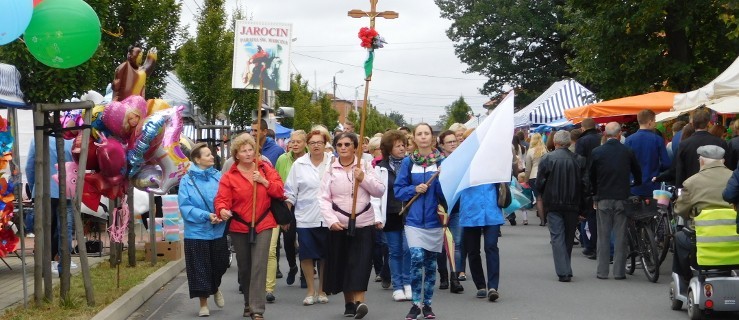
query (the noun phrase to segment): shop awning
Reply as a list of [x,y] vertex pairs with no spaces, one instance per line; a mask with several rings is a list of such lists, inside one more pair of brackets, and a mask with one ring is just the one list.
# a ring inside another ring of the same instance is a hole
[[642,110],[649,109],[658,114],[664,112],[668,111],[672,108],[674,97],[677,93],[660,91],[640,95],[615,99],[601,102],[576,108],[570,109],[564,111],[565,117],[574,123],[578,123],[587,118],[598,118],[620,116],[631,115],[635,115]]

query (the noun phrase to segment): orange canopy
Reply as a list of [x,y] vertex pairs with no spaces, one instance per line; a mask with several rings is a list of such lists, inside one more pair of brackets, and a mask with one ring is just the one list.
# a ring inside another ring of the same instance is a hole
[[642,110],[646,109],[650,109],[656,113],[668,111],[672,108],[674,96],[678,93],[659,91],[640,95],[615,99],[570,109],[563,110],[565,117],[574,123],[578,123],[587,117],[596,118],[629,115],[635,115]]

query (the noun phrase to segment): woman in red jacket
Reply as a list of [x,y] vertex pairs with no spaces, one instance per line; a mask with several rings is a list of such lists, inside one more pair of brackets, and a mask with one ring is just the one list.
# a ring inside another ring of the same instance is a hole
[[[278,227],[270,211],[271,198],[284,198],[283,184],[277,172],[268,164],[264,162],[255,163],[256,147],[254,139],[249,135],[241,135],[232,141],[231,150],[235,163],[228,171],[223,174],[215,200],[215,208],[222,220],[234,219],[230,222],[229,230],[236,253],[239,278],[243,289],[245,306],[243,317],[251,316],[255,320],[262,320],[265,311],[266,295],[266,272],[269,247],[273,228]],[[249,236],[249,230],[253,217],[253,186],[257,188],[255,223],[255,229],[257,234],[255,243],[250,243]]]

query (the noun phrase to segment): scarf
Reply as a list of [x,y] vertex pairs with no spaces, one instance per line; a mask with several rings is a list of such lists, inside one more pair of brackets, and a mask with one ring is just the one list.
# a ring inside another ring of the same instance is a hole
[[445,158],[437,149],[433,149],[429,155],[425,156],[421,155],[418,150],[414,150],[414,151],[411,155],[411,160],[416,164],[421,166],[425,168],[433,165],[441,161]]
[[402,161],[405,158],[396,158],[391,155],[390,155],[389,159],[389,163],[391,168],[393,171],[393,172],[397,172],[401,165]]

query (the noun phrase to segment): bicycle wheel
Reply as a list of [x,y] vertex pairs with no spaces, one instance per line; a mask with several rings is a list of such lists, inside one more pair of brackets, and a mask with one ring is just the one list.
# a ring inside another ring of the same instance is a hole
[[637,227],[638,232],[637,239],[639,242],[640,254],[645,274],[649,281],[655,283],[658,281],[659,275],[659,258],[653,230],[649,226],[644,225]]
[[662,241],[657,242],[657,249],[659,254],[659,258],[658,263],[661,266],[665,259],[671,247],[671,243],[672,235],[669,229],[670,226],[667,215],[663,215],[661,219],[660,218],[659,228],[663,234],[661,240]]

